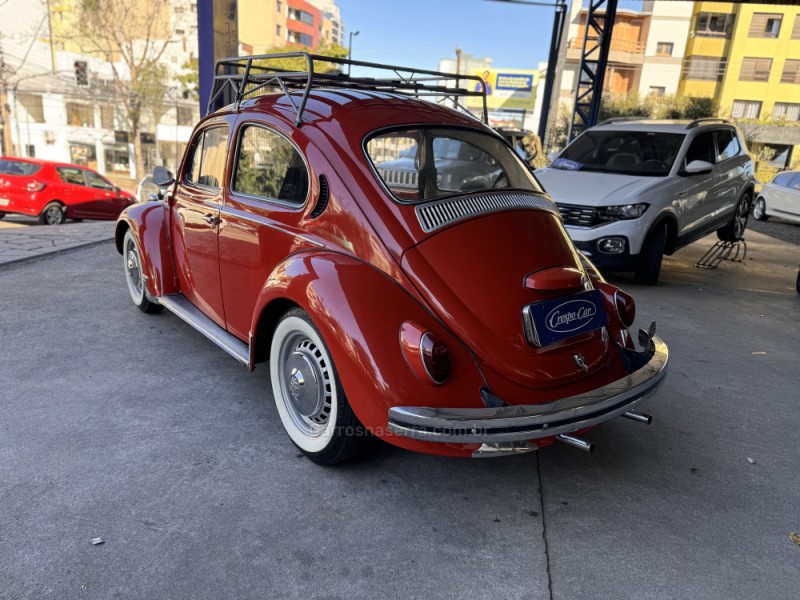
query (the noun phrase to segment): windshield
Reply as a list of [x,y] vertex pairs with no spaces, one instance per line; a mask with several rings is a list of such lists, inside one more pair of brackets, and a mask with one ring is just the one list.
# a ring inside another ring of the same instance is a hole
[[587,131],[566,148],[556,160],[552,162],[552,167],[570,170],[593,171],[646,176],[666,176],[671,169],[684,138],[684,134],[640,131],[622,131],[613,130]]
[[450,128],[418,127],[382,133],[368,140],[366,147],[367,154],[389,192],[397,199],[404,202],[417,202],[454,195],[505,188],[513,188],[542,193],[541,189],[531,173],[512,150],[501,139],[478,131]]

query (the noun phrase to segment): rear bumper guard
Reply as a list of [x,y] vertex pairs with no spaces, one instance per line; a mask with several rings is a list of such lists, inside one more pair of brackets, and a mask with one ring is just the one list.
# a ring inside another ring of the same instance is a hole
[[644,339],[646,351],[638,352],[619,347],[626,361],[634,369],[628,376],[586,393],[556,400],[547,404],[527,405],[507,405],[490,408],[464,408],[392,407],[389,411],[389,428],[394,434],[419,440],[448,443],[482,443],[491,444],[539,439],[595,426],[630,411],[659,388],[665,376],[668,359],[668,348],[662,340],[653,334]]

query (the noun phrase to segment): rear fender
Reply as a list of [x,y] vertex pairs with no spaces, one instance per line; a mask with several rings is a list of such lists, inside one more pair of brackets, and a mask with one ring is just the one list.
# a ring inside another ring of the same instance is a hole
[[149,202],[149,203],[133,205],[122,212],[116,224],[115,241],[117,251],[121,253],[125,234],[130,229],[135,237],[140,249],[143,271],[148,278],[148,290],[155,297],[178,292],[171,254],[171,248],[169,238],[167,213],[163,203]]
[[[265,284],[256,306],[251,331],[255,332],[251,354],[257,360],[267,360],[274,328],[285,311],[296,305],[309,313],[328,347],[350,404],[361,422],[377,436],[398,446],[422,452],[468,456],[478,447],[474,444],[434,444],[395,435],[388,429],[388,409],[393,406],[484,407],[480,391],[485,384],[470,352],[426,309],[396,282],[378,270],[352,257],[328,251],[313,251],[292,256],[275,269]],[[450,375],[442,385],[436,385],[417,376],[408,364],[400,345],[400,328],[405,321],[410,321],[433,333],[448,346],[451,367]]]

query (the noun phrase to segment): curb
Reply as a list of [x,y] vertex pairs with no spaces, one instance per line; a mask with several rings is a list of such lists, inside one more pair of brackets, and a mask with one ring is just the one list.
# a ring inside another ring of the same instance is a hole
[[114,241],[113,235],[106,239],[87,242],[72,246],[45,251],[31,256],[4,261],[0,255],[0,269],[9,266],[23,264],[29,262],[33,262],[42,258],[51,257],[61,254],[69,253],[73,251],[87,248]]

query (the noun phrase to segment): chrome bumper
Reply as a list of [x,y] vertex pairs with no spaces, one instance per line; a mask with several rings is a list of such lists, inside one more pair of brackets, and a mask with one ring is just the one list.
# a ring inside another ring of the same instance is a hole
[[572,432],[597,425],[629,411],[655,391],[664,380],[668,359],[668,348],[661,339],[654,335],[647,342],[647,350],[640,352],[619,348],[627,362],[635,369],[627,376],[612,383],[586,393],[557,400],[547,404],[504,406],[493,408],[463,408],[392,407],[389,411],[389,428],[394,434],[425,441],[455,443],[496,443],[532,440]]

